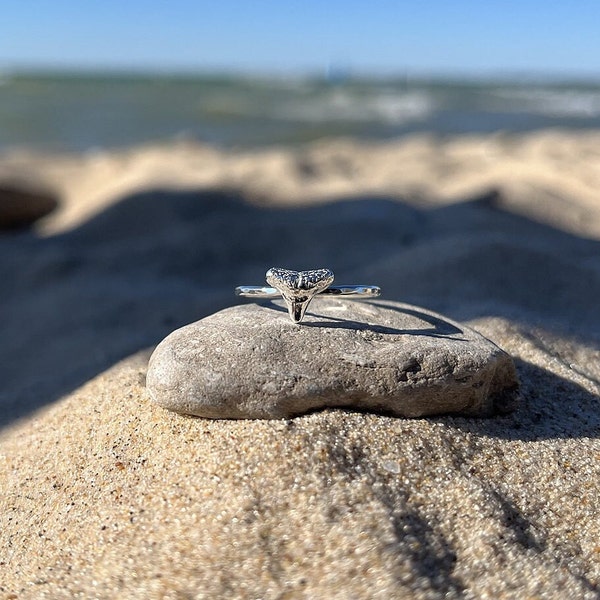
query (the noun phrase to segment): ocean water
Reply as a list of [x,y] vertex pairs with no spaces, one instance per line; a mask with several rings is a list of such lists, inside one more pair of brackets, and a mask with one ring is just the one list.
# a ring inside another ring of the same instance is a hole
[[551,127],[583,129],[600,127],[600,82],[528,82],[524,80],[474,81],[347,78],[260,78],[225,76],[204,76],[57,74],[0,74],[0,151],[11,147],[75,151],[118,147],[179,138],[187,138],[224,147],[251,147],[278,144],[300,144],[310,141],[341,136],[362,139],[389,139],[416,132],[444,134],[519,132]]

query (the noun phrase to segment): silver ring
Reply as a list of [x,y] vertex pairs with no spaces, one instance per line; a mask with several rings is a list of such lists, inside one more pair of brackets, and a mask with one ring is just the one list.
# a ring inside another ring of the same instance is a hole
[[305,271],[296,271],[279,268],[270,268],[266,274],[266,280],[270,287],[262,286],[239,286],[234,289],[237,296],[253,298],[269,298],[283,297],[288,309],[290,317],[294,323],[301,323],[308,306],[315,295],[347,296],[353,299],[359,299],[379,296],[381,292],[379,287],[371,285],[355,285],[333,286],[334,274],[330,269],[320,269]]

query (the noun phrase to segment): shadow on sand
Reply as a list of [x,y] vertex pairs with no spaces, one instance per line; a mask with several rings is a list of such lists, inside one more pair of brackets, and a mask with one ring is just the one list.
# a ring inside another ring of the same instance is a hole
[[[0,425],[4,425],[66,394],[127,355],[154,345],[173,329],[237,302],[232,290],[236,285],[261,283],[266,269],[272,266],[300,269],[326,266],[334,270],[337,283],[372,283],[382,286],[384,298],[420,305],[460,320],[489,315],[504,317],[527,326],[533,324],[599,347],[600,327],[595,299],[600,297],[600,244],[499,209],[494,191],[468,202],[434,210],[419,210],[393,198],[349,198],[318,206],[295,208],[265,208],[254,206],[237,192],[219,190],[181,191],[155,190],[128,196],[71,232],[43,239],[31,231],[0,236],[0,307],[3,319],[0,328]],[[587,413],[584,419],[574,419],[569,436],[598,435],[598,398],[575,385],[523,362],[520,367],[526,399],[518,414],[495,421],[451,420],[486,435],[547,437],[553,435],[551,420],[565,417],[565,406]],[[534,400],[535,386],[527,383],[541,379],[562,393],[553,398]],[[436,324],[432,324],[432,335],[443,334]],[[339,322],[341,327],[365,325]]]

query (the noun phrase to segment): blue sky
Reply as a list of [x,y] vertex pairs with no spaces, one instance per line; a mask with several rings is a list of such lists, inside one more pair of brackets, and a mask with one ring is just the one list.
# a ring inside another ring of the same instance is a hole
[[321,72],[331,65],[359,71],[381,73],[463,73],[534,72],[563,75],[574,74],[600,76],[600,0],[526,0],[516,1],[456,0],[404,1],[378,0],[314,0],[296,1],[258,0],[162,0],[106,0],[102,2],[62,0],[3,0],[2,5],[2,34],[0,38],[0,67],[58,67],[181,70],[228,70],[260,72]]

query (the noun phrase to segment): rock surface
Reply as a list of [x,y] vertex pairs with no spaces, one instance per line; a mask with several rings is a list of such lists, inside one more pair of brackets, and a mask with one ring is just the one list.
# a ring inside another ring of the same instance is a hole
[[175,331],[161,342],[151,357],[147,377],[147,388],[152,398],[163,407],[177,412],[211,418],[284,418],[327,407],[351,407],[409,417],[451,413],[469,416],[487,416],[512,409],[516,404],[518,384],[513,360],[489,340],[472,330],[424,309],[400,303],[380,300],[366,302],[316,299],[302,326],[292,323],[279,303],[267,305],[241,305],[224,310]]

